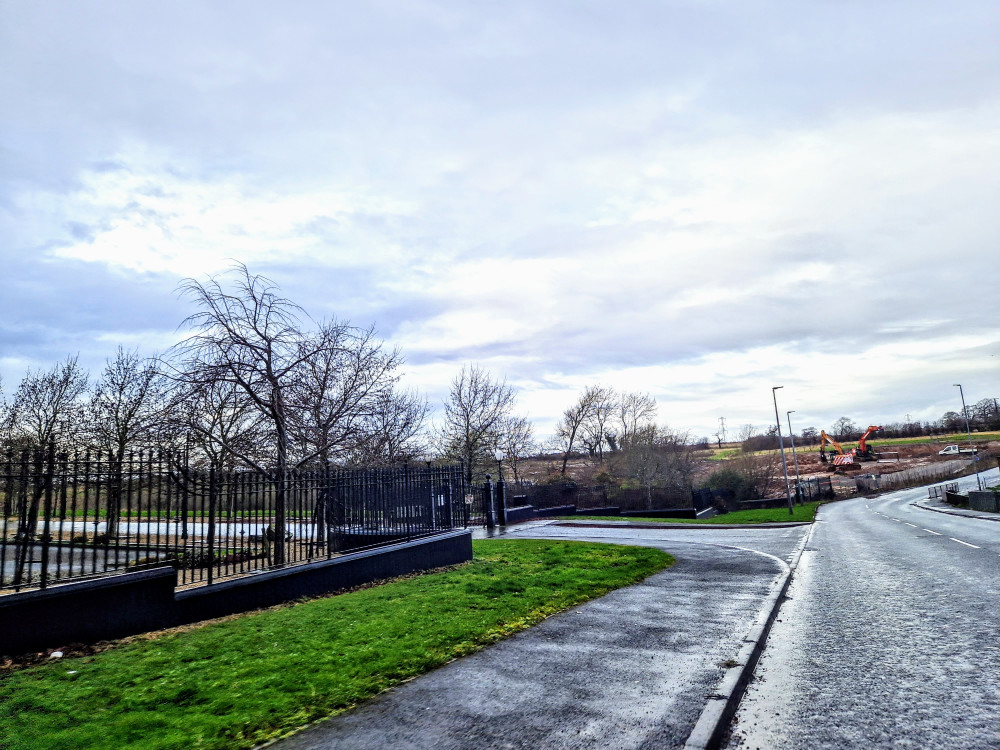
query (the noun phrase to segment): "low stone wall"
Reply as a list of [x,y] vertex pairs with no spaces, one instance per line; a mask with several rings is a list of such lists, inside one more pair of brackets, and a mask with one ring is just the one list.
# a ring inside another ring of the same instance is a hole
[[535,516],[539,517],[576,515],[576,505],[564,505],[563,506],[559,506],[535,509]]
[[772,498],[744,501],[738,502],[738,510],[751,510],[781,508],[787,508],[788,504],[787,496],[780,498]]
[[673,518],[694,519],[697,517],[697,511],[692,508],[676,508],[670,509],[625,511],[621,512],[621,517]]
[[512,524],[519,523],[536,518],[535,508],[530,505],[524,505],[506,509],[507,524]]
[[944,501],[949,504],[959,507],[967,507],[969,502],[968,496],[959,493],[946,490],[944,494]]
[[21,592],[0,597],[0,654],[11,655],[74,643],[88,643],[131,635],[174,625],[174,593],[177,577],[173,566],[54,586],[46,589]]
[[310,596],[332,593],[370,582],[472,560],[471,531],[460,530],[349,554],[332,559],[275,570],[175,593],[176,573],[172,566],[0,596],[0,654],[11,655],[74,643],[91,643],[255,609]]
[[970,491],[968,494],[968,502],[971,509],[979,511],[992,512],[1000,513],[1000,493],[991,491]]

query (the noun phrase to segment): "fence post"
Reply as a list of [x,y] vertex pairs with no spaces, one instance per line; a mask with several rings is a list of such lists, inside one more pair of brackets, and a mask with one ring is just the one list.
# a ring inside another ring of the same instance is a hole
[[207,557],[208,566],[207,581],[210,586],[213,583],[215,558],[214,550],[215,540],[215,517],[217,497],[216,474],[216,469],[213,463],[209,470],[209,499],[207,543],[208,548]]
[[490,475],[486,474],[486,480],[482,487],[482,498],[486,529],[491,530],[495,528],[495,522],[493,510],[493,485]]
[[46,459],[46,466],[44,478],[44,519],[42,537],[40,589],[46,589],[48,582],[48,573],[51,536],[52,500],[55,460],[54,441],[49,443]]
[[495,492],[497,521],[501,527],[507,527],[506,483],[501,474],[495,486]]
[[[412,516],[410,503],[411,499],[409,489],[409,466],[405,461],[402,467],[403,477],[402,488],[400,492],[398,477],[388,480],[390,487],[388,501],[398,519],[401,508],[405,527],[407,541],[412,537]],[[383,485],[387,483],[385,476],[389,470],[385,470],[383,477]],[[394,488],[396,497],[392,497]]]
[[470,505],[472,497],[471,493],[472,487],[466,485],[465,473],[463,468],[460,478],[460,491],[459,496],[461,504],[463,525],[463,528],[468,528],[471,520],[471,509]]
[[445,518],[448,529],[454,528],[453,518],[454,514],[452,485],[449,476],[449,480],[441,486],[442,496],[444,499]]

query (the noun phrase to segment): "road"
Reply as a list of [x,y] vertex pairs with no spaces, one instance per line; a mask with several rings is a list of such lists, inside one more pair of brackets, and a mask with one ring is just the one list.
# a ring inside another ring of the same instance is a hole
[[728,748],[776,750],[810,748],[905,747],[1000,748],[1000,523],[919,509],[912,503],[926,498],[925,488],[892,493],[873,500],[860,498],[823,506],[759,663],[754,680],[737,713]]

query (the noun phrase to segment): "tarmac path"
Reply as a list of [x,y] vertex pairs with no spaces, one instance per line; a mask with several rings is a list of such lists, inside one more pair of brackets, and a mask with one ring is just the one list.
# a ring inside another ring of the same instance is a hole
[[[860,498],[823,506],[757,668],[757,672],[737,715],[729,748],[778,750],[806,748],[1000,748],[1000,522],[936,512],[919,507],[928,496],[925,488],[890,493],[875,499]],[[975,477],[961,480],[962,488],[975,487]]]
[[348,713],[331,718],[273,745],[281,750],[314,750],[333,748],[433,748],[437,750],[504,748],[630,748],[682,748],[721,678],[743,647],[743,640],[775,586],[788,578],[787,562],[804,539],[808,527],[717,530],[703,527],[646,529],[567,526],[548,522],[511,527],[508,537],[573,539],[645,545],[665,549],[677,557],[677,564],[639,584],[619,590],[551,618],[511,638],[398,687]]

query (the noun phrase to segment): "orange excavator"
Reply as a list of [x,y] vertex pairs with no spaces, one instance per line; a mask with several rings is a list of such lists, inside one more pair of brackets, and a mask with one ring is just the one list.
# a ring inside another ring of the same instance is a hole
[[877,455],[873,447],[867,444],[867,440],[874,433],[882,429],[882,426],[876,426],[870,425],[859,440],[858,445],[853,451],[856,458],[869,461],[873,460],[877,460]]
[[840,443],[834,440],[821,430],[820,438],[820,460],[825,463],[827,459],[824,447],[828,444],[832,446],[837,455],[833,456],[833,466],[842,466],[851,465],[858,461],[867,461],[876,460],[877,456],[872,446],[868,445],[867,441],[872,434],[882,429],[882,427],[870,425],[860,438],[857,447],[845,452]]

